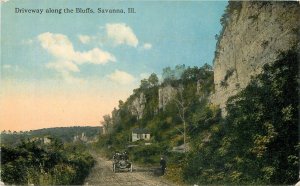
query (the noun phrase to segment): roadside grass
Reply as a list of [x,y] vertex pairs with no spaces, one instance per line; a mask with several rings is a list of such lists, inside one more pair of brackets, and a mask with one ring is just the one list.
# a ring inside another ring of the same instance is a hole
[[168,180],[176,184],[177,185],[185,185],[182,175],[183,175],[182,172],[182,167],[180,165],[176,164],[170,164],[167,166],[166,173],[163,177]]

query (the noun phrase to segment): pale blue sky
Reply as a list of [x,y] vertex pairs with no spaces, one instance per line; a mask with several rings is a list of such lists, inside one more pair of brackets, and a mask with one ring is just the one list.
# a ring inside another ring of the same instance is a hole
[[[163,68],[168,66],[173,67],[179,64],[184,64],[188,66],[201,66],[205,63],[212,64],[216,44],[215,35],[221,31],[220,20],[228,1],[107,1],[85,0],[17,0],[1,0],[1,28],[0,105],[0,124],[5,123],[7,127],[1,128],[19,130],[58,126],[81,125],[99,125],[102,115],[110,113],[120,99],[125,100],[139,84],[140,80],[154,73],[161,74]],[[95,14],[45,14],[47,8],[94,8]],[[97,8],[113,8],[126,10],[130,7],[135,8],[136,14],[96,14]],[[45,9],[43,14],[35,14],[15,13],[15,8],[34,9],[38,8]]]
[[[139,2],[135,1],[125,2],[114,1],[110,2],[88,1],[59,1],[55,0],[47,1],[12,0],[2,4],[2,65],[8,64],[12,66],[17,65],[20,69],[20,73],[14,73],[3,71],[2,78],[41,79],[52,78],[57,73],[54,69],[45,68],[45,64],[52,60],[53,56],[43,49],[35,38],[42,33],[49,32],[55,34],[62,34],[68,37],[72,43],[75,51],[87,51],[97,47],[114,55],[116,59],[116,63],[109,63],[102,65],[85,64],[80,66],[80,72],[72,74],[77,77],[96,76],[101,78],[117,69],[127,72],[137,78],[140,74],[153,72],[160,73],[164,67],[169,66],[173,67],[177,64],[184,64],[191,66],[200,66],[206,63],[212,64],[216,41],[214,36],[219,33],[221,28],[219,21],[227,2],[223,1],[212,2],[204,1],[199,2],[195,1],[185,2],[176,1],[152,2]],[[139,43],[137,47],[133,47],[126,45],[113,46],[108,43],[102,44],[96,43],[85,45],[79,42],[78,35],[82,35],[95,36],[100,35],[105,37],[105,31],[104,26],[108,24],[123,23],[130,27],[137,38]],[[121,8],[134,7],[137,13],[133,14],[45,14],[40,15],[34,14],[15,14],[13,9],[18,8],[64,8],[89,7],[95,10],[98,8]],[[141,49],[144,43],[148,43],[152,45],[152,49],[144,50]]]

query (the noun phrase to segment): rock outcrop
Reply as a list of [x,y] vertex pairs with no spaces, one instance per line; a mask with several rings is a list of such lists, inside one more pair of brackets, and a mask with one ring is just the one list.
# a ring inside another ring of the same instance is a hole
[[226,114],[225,105],[228,98],[247,86],[251,79],[253,77],[260,73],[264,64],[274,62],[278,56],[280,52],[286,51],[295,45],[299,46],[300,8],[300,4],[297,2],[257,2],[246,1],[242,2],[229,2],[228,15],[224,28],[219,37],[214,62],[214,76],[215,92],[211,99],[213,103],[220,106],[224,114]]
[[146,98],[143,92],[139,94],[139,96],[135,98],[130,106],[130,108],[131,114],[137,116],[137,119],[141,119],[143,116],[144,111],[146,102]]
[[158,104],[159,102],[158,108],[164,110],[166,105],[176,96],[177,92],[177,90],[173,87],[170,85],[169,85],[159,88],[158,92],[159,96],[159,100]]

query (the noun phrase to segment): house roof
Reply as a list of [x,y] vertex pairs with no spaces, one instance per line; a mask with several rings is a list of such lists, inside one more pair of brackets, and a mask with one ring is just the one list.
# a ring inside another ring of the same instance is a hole
[[144,128],[136,128],[132,130],[133,133],[142,134],[150,134],[150,131],[148,129]]

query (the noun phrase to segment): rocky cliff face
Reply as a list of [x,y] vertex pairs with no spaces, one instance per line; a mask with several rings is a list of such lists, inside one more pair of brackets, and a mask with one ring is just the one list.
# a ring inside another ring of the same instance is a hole
[[137,119],[141,119],[143,115],[145,107],[146,102],[146,98],[144,94],[145,93],[140,93],[138,97],[135,98],[130,106],[130,110],[132,114],[133,115],[137,116]]
[[252,76],[259,74],[264,64],[274,62],[280,52],[289,50],[292,46],[299,45],[300,9],[300,4],[296,2],[246,2],[231,2],[231,10],[229,4],[229,14],[223,30],[218,41],[214,63],[214,75],[215,93],[211,99],[214,104],[219,105],[225,114],[225,105],[228,98],[247,86],[250,81]]
[[164,110],[166,105],[176,96],[177,92],[175,88],[170,85],[169,85],[159,88],[159,100],[158,104],[159,103],[158,107],[159,109],[163,109]]
[[[164,111],[167,104],[175,98],[179,87],[175,87],[168,84],[169,85],[160,86],[158,90],[158,98],[154,98],[158,100],[158,104],[154,112],[157,113],[160,109]],[[136,95],[135,96],[135,97],[130,103],[128,107],[132,115],[137,116],[137,119],[142,119],[146,105],[148,104],[146,98],[145,94],[142,92]],[[201,91],[202,83],[201,85],[202,80],[198,80],[196,83],[196,90],[195,94],[199,95]],[[113,113],[113,117],[117,118],[117,117],[116,115],[115,117]],[[199,97],[199,102],[200,100],[202,97]],[[205,95],[202,96],[204,97]]]

